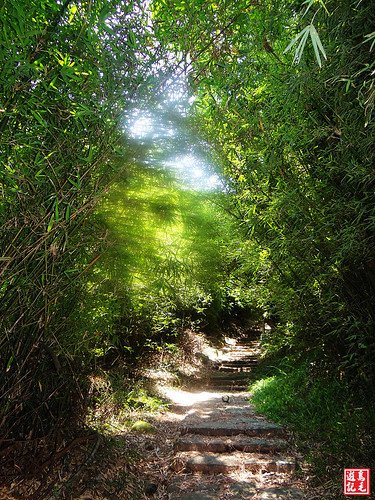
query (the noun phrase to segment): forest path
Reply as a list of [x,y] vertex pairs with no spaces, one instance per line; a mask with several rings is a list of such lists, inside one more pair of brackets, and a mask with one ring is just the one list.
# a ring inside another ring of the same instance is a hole
[[246,391],[250,372],[256,364],[260,349],[259,339],[246,340],[226,339],[226,345],[216,351],[216,359],[211,363],[208,371],[194,381],[194,387],[185,389],[169,389],[168,396],[174,403],[171,412],[178,421],[177,432],[174,442],[174,474],[168,487],[168,500],[280,499],[295,498],[306,498],[300,483],[293,476],[296,464],[296,459],[290,449],[285,430],[256,413],[249,399],[249,393]]

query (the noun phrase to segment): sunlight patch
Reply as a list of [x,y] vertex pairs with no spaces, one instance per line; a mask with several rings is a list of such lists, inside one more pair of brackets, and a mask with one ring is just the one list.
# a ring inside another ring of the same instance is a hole
[[153,121],[151,117],[146,115],[140,115],[135,117],[134,121],[130,121],[129,126],[129,131],[132,138],[137,139],[143,139],[149,136],[153,133],[154,129]]
[[188,95],[185,82],[181,80],[168,79],[167,84],[167,90],[163,96],[147,108],[135,108],[127,110],[123,118],[123,132],[131,139],[143,148],[139,158],[134,158],[151,168],[167,170],[174,175],[184,188],[199,191],[205,191],[224,190],[225,186],[224,182],[215,171],[215,167],[212,160],[210,146],[195,133],[188,125],[186,118],[187,114],[195,99],[196,98]]
[[209,391],[192,392],[170,387],[161,387],[159,389],[163,396],[169,399],[172,403],[185,406],[192,406],[197,403],[202,402],[209,401],[221,398],[221,393]]

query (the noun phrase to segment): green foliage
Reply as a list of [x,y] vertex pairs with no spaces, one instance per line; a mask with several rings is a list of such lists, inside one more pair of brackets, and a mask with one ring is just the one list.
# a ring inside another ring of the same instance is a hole
[[[71,421],[72,413],[85,402],[85,388],[82,378],[91,368],[93,358],[106,359],[112,355],[111,348],[116,348],[134,360],[141,349],[172,345],[176,334],[184,325],[209,315],[217,317],[226,299],[222,245],[229,233],[229,226],[208,201],[197,195],[163,185],[162,177],[135,170],[133,163],[135,145],[123,139],[123,122],[127,111],[133,109],[142,96],[154,101],[159,89],[159,75],[173,65],[167,45],[160,45],[149,28],[148,13],[144,2],[119,0],[88,2],[23,1],[4,1],[0,7],[1,23],[0,56],[4,62],[0,84],[0,263],[2,280],[0,286],[0,365],[3,384],[0,393],[5,402],[0,411],[3,439],[44,436],[58,425]],[[103,200],[94,216],[93,210],[99,199]],[[113,184],[114,175],[123,180]],[[165,177],[166,185],[173,184]]]
[[[297,389],[299,377],[310,380],[299,368],[300,363],[314,362],[318,373],[328,373],[329,377],[319,380],[312,394],[301,394],[301,401],[312,414],[320,403],[344,420],[342,434],[337,430],[337,443],[349,438],[351,414],[355,427],[351,443],[357,443],[358,453],[351,444],[350,450],[368,458],[360,429],[374,402],[375,372],[375,258],[373,148],[374,61],[372,49],[374,15],[372,3],[351,1],[333,2],[279,0],[275,2],[206,2],[203,10],[196,2],[177,2],[166,9],[164,1],[154,0],[154,17],[158,21],[157,35],[178,53],[188,53],[190,82],[197,95],[194,105],[197,126],[215,149],[218,163],[226,177],[231,214],[240,222],[242,233],[231,280],[246,282],[249,290],[267,317],[280,325],[268,339],[266,348],[273,354],[293,356],[292,386]],[[278,376],[265,384],[268,401],[272,402],[271,388],[278,393],[277,410],[285,419],[288,408],[298,415],[300,427],[309,414],[303,412],[286,379]],[[331,417],[327,420],[331,430],[339,429]],[[355,401],[358,409],[354,414],[348,401]],[[315,426],[324,428],[324,421],[317,420]],[[330,377],[341,383],[328,383]],[[339,410],[340,401],[344,401],[343,410]],[[284,388],[289,400],[283,399]]]
[[318,374],[315,370],[315,363],[303,363],[297,368],[293,366],[288,366],[284,364],[271,376],[262,378],[251,385],[252,401],[257,409],[275,421],[286,426],[296,434],[301,449],[306,450],[306,459],[312,462],[324,475],[328,470],[335,469],[341,476],[343,468],[348,461],[352,463],[367,463],[369,467],[373,464],[374,450],[371,440],[375,427],[375,415],[373,409],[363,410],[356,401],[352,401],[352,396],[345,382],[333,378],[327,374]]
[[65,419],[69,420],[73,409],[83,398],[83,389],[78,387],[79,372],[86,360],[75,358],[85,340],[74,335],[74,329],[66,330],[65,320],[77,305],[77,299],[84,288],[86,272],[96,263],[101,242],[91,233],[88,218],[96,198],[117,167],[119,152],[119,116],[126,103],[131,101],[140,83],[147,79],[156,54],[156,50],[149,50],[149,35],[145,27],[145,15],[137,2],[107,1],[86,2],[26,1],[1,2],[0,56],[3,63],[0,84],[0,263],[1,269],[0,300],[0,341],[1,397],[4,402],[0,411],[3,438],[7,439],[43,436]]
[[106,371],[99,370],[90,376],[89,406],[86,418],[86,424],[107,436],[117,435],[119,430],[132,428],[136,431],[141,432],[154,432],[154,427],[140,419],[146,419],[154,414],[165,410],[168,406],[167,402],[159,398],[148,388],[143,385],[141,381],[128,378],[129,374],[127,368],[123,366],[117,366],[116,368]]
[[[364,392],[371,394],[374,382],[373,349],[375,283],[374,279],[373,168],[374,161],[371,113],[373,59],[367,41],[371,32],[371,7],[367,1],[357,8],[355,2],[310,2],[301,4],[301,9],[290,1],[264,2],[261,9],[257,4],[249,6],[223,4],[217,8],[210,2],[206,7],[210,14],[202,21],[197,12],[176,4],[175,10],[161,11],[161,5],[156,1],[155,16],[162,16],[158,34],[163,39],[172,39],[176,50],[189,50],[192,63],[191,76],[199,96],[195,103],[197,125],[215,146],[218,158],[227,177],[232,201],[231,211],[242,223],[244,243],[239,258],[240,264],[235,274],[240,275],[247,269],[248,284],[259,297],[259,304],[275,314],[285,326],[285,343],[290,349],[314,351],[321,362],[337,372],[344,371],[346,379],[359,384]],[[297,42],[299,66],[290,66],[281,60],[280,50]],[[179,19],[184,27],[184,37],[180,38],[176,22],[172,31],[168,24],[172,18]],[[314,65],[320,53],[328,56],[321,70]],[[313,52],[303,45],[312,36]],[[300,26],[307,18],[311,24],[301,32]],[[316,26],[323,41],[323,48],[312,26]],[[197,41],[203,29],[208,40]]]
[[[229,302],[240,307],[240,298],[229,295],[234,293],[228,285],[228,258],[227,251],[232,235],[233,224],[214,203],[216,195],[209,195],[181,188],[169,174],[134,166],[127,179],[119,181],[112,185],[96,210],[96,233],[102,235],[103,246],[98,262],[89,277],[79,310],[70,319],[76,326],[78,337],[88,339],[85,349],[100,356],[114,347],[133,360],[146,349],[172,349],[177,337],[184,328],[199,323],[203,324],[217,320],[221,312],[229,307]],[[240,295],[240,284],[235,294]]]
[[131,427],[132,430],[141,433],[145,433],[147,434],[156,432],[156,428],[149,423],[144,421],[143,421],[139,420],[141,421],[136,421]]

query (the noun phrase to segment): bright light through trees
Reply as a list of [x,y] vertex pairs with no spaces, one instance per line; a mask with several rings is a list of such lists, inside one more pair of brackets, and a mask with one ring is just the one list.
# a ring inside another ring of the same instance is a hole
[[224,185],[217,172],[210,156],[210,146],[194,134],[188,125],[188,112],[194,100],[187,92],[183,80],[176,81],[170,80],[169,85],[162,101],[152,105],[145,109],[136,108],[129,112],[124,121],[124,131],[132,141],[143,147],[146,153],[140,161],[151,168],[167,168],[185,188],[202,191],[222,190]]

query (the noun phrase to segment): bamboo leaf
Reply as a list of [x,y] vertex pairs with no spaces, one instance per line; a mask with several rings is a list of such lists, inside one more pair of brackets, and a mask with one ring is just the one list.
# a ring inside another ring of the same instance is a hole
[[73,20],[78,10],[78,7],[75,5],[71,5],[73,6],[69,7],[70,14],[69,17],[69,22],[70,24]]
[[132,31],[130,31],[128,37],[128,45],[133,48],[136,48],[137,46],[137,41],[136,37]]
[[307,4],[306,10],[305,11],[302,15],[303,18],[307,13],[311,7],[316,1],[317,0],[307,0],[305,1],[304,1],[302,5],[306,5]]
[[56,222],[59,222],[59,203],[57,198],[56,198],[55,202],[54,206],[55,204],[55,218]]
[[12,354],[9,359],[6,366],[6,371],[7,373],[10,369],[13,363],[14,359],[14,354]]
[[319,67],[322,67],[322,63],[320,55],[320,51],[321,52],[324,58],[327,59],[327,57],[322,44],[320,40],[319,36],[314,26],[312,25],[311,24],[310,31],[310,36],[312,43],[314,51]]
[[68,204],[66,208],[65,215],[65,219],[67,223],[70,220],[71,208],[70,204]]
[[293,62],[298,64],[302,57],[306,44],[307,40],[310,35],[315,56],[320,68],[322,66],[321,53],[325,60],[327,57],[319,36],[315,27],[312,23],[303,29],[292,41],[287,47],[284,51],[284,53],[288,52],[297,42],[299,42],[294,56]]
[[296,51],[293,62],[298,63],[300,62],[309,34],[309,30],[307,29],[304,33],[296,50]]
[[288,52],[297,42],[305,33],[309,28],[307,25],[295,38],[294,38],[283,52],[284,54]]
[[46,121],[43,118],[40,114],[40,113],[32,109],[31,108],[31,113],[36,120],[44,127],[48,126],[47,125]]
[[310,35],[313,41],[314,39],[316,43],[318,48],[322,54],[325,60],[327,57],[323,46],[321,42],[320,38],[316,29],[314,25],[311,24]]
[[305,16],[311,7],[314,3],[318,3],[321,5],[328,15],[329,15],[329,12],[323,0],[307,0],[301,5],[306,5],[307,3],[307,7],[305,11],[302,16],[303,17]]
[[47,233],[51,231],[54,223],[55,218],[55,214],[52,214],[50,218],[49,223],[47,229]]
[[320,58],[319,50],[316,39],[313,35],[314,34],[310,33],[312,43],[316,59],[317,59],[318,64],[320,68],[322,67],[321,56]]

